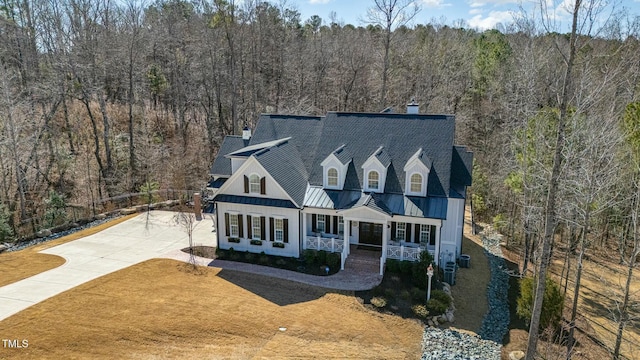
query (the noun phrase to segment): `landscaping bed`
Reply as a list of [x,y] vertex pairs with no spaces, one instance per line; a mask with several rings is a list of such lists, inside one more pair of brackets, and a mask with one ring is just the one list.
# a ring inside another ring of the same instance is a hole
[[233,261],[273,267],[311,275],[324,276],[332,275],[338,272],[340,269],[341,258],[339,253],[329,253],[325,251],[305,250],[301,258],[295,258],[271,255],[263,253],[258,253],[236,251],[232,248],[228,250],[217,249],[215,258],[222,260]]

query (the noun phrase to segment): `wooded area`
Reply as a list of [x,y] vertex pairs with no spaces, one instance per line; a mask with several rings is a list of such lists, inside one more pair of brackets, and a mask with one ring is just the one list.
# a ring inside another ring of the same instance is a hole
[[[550,17],[516,17],[514,23],[499,30],[480,31],[438,23],[424,23],[407,1],[394,16],[388,7],[373,5],[365,25],[356,26],[314,16],[306,20],[285,3],[161,0],[155,2],[94,0],[1,0],[0,15],[0,242],[63,222],[69,205],[94,211],[97,200],[147,188],[202,189],[209,169],[224,136],[254,125],[260,113],[323,114],[328,111],[378,112],[390,106],[400,113],[412,97],[421,104],[420,112],[456,114],[458,143],[470,146],[475,155],[472,201],[475,215],[494,224],[513,243],[523,244],[525,270],[530,262],[540,264],[539,246],[545,235],[545,224],[550,223],[550,253],[567,248],[567,266],[576,266],[589,248],[607,249],[616,260],[628,265],[630,281],[640,248],[638,216],[640,209],[640,20],[596,5],[596,1],[577,4],[575,36],[555,29]],[[618,306],[621,329],[637,320],[627,316],[634,300],[627,291]],[[553,193],[555,222],[546,218],[551,179],[558,181]]]

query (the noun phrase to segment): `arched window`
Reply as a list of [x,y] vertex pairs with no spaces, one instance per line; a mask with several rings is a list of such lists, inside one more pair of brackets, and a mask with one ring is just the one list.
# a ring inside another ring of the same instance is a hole
[[260,178],[258,175],[254,174],[249,177],[249,189],[251,193],[259,193],[261,192],[260,183]]
[[333,168],[329,168],[327,172],[327,185],[330,186],[338,186],[338,173],[337,169]]
[[368,188],[372,190],[378,190],[379,188],[379,173],[376,171],[370,171],[368,174]]
[[422,191],[422,175],[416,173],[412,175],[411,174],[410,183],[410,192],[415,193],[421,193]]

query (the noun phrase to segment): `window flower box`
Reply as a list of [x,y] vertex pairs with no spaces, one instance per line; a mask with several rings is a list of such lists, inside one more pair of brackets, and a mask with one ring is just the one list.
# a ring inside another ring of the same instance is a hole
[[262,246],[263,243],[262,240],[251,240],[250,243],[251,245]]
[[231,243],[240,243],[240,238],[233,237],[229,237],[231,238],[228,238],[228,242]]
[[273,242],[272,245],[274,248],[284,248],[285,246],[285,244],[281,242]]

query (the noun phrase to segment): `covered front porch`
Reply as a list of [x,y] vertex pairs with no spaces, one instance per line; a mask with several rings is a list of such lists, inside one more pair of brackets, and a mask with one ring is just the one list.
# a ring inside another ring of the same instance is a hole
[[341,267],[343,271],[352,246],[366,249],[373,252],[378,252],[379,262],[379,274],[383,276],[386,259],[396,259],[402,261],[419,261],[421,251],[430,251],[437,263],[439,249],[441,220],[435,219],[395,216],[367,208],[362,207],[341,211],[306,208],[302,213],[302,249],[322,250],[341,254]]

